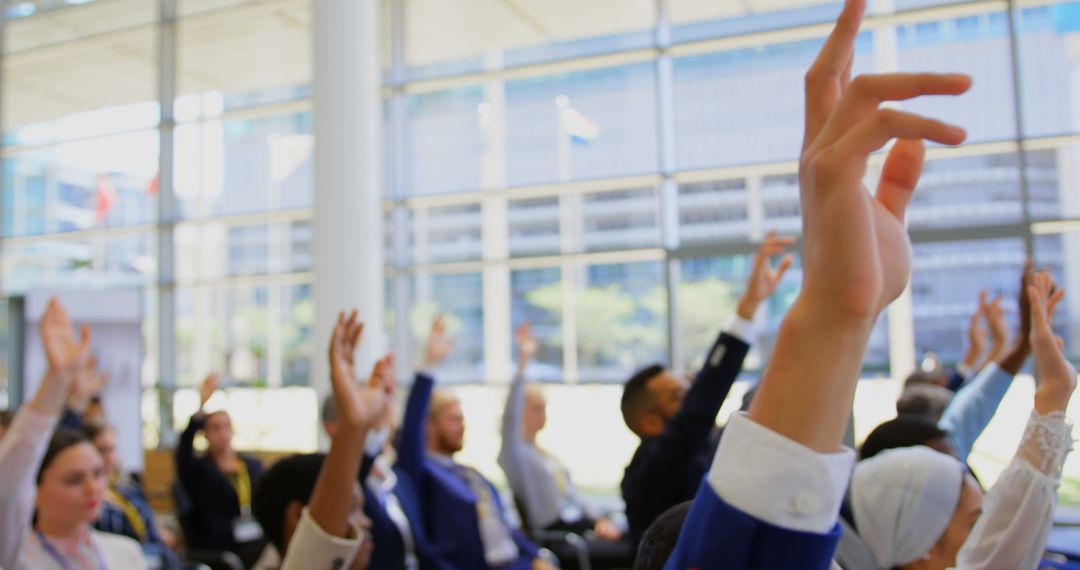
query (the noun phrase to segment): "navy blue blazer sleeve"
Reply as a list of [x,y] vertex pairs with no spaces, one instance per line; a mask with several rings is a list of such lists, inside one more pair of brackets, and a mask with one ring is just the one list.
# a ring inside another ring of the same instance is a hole
[[401,432],[397,463],[401,470],[411,477],[416,484],[420,485],[423,478],[423,474],[426,443],[426,420],[435,381],[428,375],[421,373],[417,373],[406,404],[405,412],[401,427]]
[[818,534],[789,530],[765,523],[738,510],[724,502],[705,481],[701,485],[678,539],[675,549],[664,566],[665,570],[684,570],[722,567],[727,570],[785,570],[795,568],[810,570],[829,569],[841,534],[839,524],[828,534]]

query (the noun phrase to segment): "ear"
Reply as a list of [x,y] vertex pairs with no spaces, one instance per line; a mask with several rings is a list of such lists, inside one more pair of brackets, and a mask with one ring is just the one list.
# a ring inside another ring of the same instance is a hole
[[663,431],[664,423],[659,414],[652,412],[647,412],[640,417],[638,423],[640,431],[646,436],[653,436]]

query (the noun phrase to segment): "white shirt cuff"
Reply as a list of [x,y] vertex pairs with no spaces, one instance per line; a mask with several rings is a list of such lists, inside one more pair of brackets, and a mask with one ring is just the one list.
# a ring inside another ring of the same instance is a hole
[[[348,568],[364,541],[364,535],[354,528],[352,533],[355,538],[344,538],[331,535],[324,531],[310,515],[306,506],[303,510],[300,522],[287,548],[283,569],[302,568]],[[293,561],[301,563],[294,566]]]
[[375,457],[381,454],[386,445],[387,441],[389,440],[390,432],[389,428],[383,427],[369,431],[365,440],[365,454],[370,457]]
[[797,531],[824,534],[830,532],[837,522],[841,504],[854,467],[855,452],[847,448],[838,453],[826,454],[816,452],[754,422],[740,412],[729,420],[708,476],[709,484],[723,501],[754,518],[774,526]]
[[758,335],[758,328],[756,323],[751,320],[747,320],[735,315],[726,327],[724,327],[723,332],[735,337],[752,346]]
[[963,362],[958,362],[955,368],[956,372],[966,380],[971,379],[976,371],[974,370]]

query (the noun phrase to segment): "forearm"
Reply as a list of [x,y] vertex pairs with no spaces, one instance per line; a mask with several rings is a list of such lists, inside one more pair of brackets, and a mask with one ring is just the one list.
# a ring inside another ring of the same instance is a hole
[[839,451],[851,411],[855,388],[861,369],[862,362],[874,320],[837,318],[826,309],[813,306],[801,297],[793,306],[781,326],[772,360],[764,375],[749,412],[750,419],[762,426],[817,452],[830,453]]
[[311,516],[321,529],[332,536],[347,537],[349,532],[348,518],[351,510],[351,501],[342,499],[353,495],[353,487],[357,481],[363,456],[367,427],[340,426],[331,443],[331,447],[320,472],[309,506]]
[[45,373],[33,398],[28,404],[29,408],[40,414],[52,416],[60,413],[64,406],[70,384],[63,374],[50,370]]
[[422,473],[426,442],[425,428],[428,408],[433,388],[433,380],[425,374],[418,373],[409,394],[402,423],[400,445],[398,450],[398,462],[403,470],[411,475],[419,485]]
[[503,450],[509,445],[512,445],[523,437],[522,430],[524,402],[525,398],[525,378],[520,368],[513,379],[509,389],[505,406],[501,430]]
[[25,534],[30,528],[33,511],[35,483],[34,478],[45,451],[57,419],[56,414],[43,414],[28,405],[17,414],[10,429],[0,441],[0,567],[14,568]]
[[1031,352],[1031,348],[1030,343],[1025,340],[1020,340],[1013,345],[1009,350],[1003,352],[1001,356],[995,360],[1000,368],[1013,376],[1017,375],[1024,365]]

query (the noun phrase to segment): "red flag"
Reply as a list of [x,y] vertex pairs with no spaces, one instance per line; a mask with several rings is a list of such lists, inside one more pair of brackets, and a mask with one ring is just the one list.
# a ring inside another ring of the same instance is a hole
[[152,196],[156,196],[159,191],[159,183],[160,171],[155,173],[155,174],[148,184],[146,190],[147,193]]
[[96,206],[95,211],[97,224],[101,224],[105,222],[108,212],[113,206],[117,198],[117,192],[114,184],[108,175],[104,174],[98,177],[96,193]]

